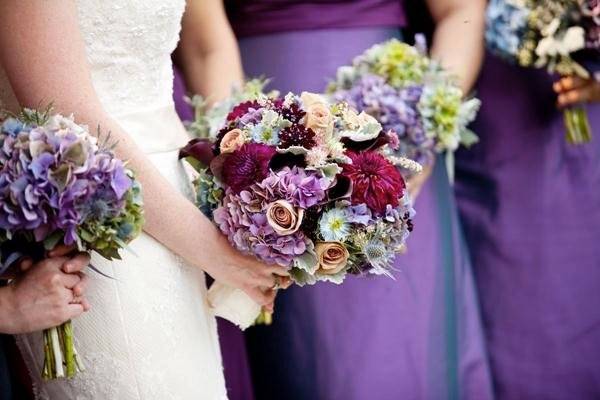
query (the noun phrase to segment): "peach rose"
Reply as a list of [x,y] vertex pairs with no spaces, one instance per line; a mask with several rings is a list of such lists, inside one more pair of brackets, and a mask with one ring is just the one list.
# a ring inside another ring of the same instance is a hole
[[246,141],[246,137],[245,133],[241,130],[236,128],[226,133],[223,137],[220,144],[220,153],[230,153],[240,148]]
[[280,235],[289,235],[295,233],[300,227],[303,218],[304,210],[302,209],[295,209],[291,204],[284,200],[279,200],[269,204],[267,211],[267,219],[270,226]]
[[325,275],[333,275],[339,273],[346,267],[349,256],[348,250],[346,248],[341,242],[317,242],[315,245],[315,250],[318,258],[318,262],[316,274]]

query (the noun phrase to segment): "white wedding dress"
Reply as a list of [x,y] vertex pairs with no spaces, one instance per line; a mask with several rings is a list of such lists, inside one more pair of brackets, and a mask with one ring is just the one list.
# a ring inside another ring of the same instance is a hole
[[[73,379],[44,382],[40,379],[43,359],[41,333],[19,336],[19,343],[35,383],[36,397],[40,399],[69,400],[218,400],[227,399],[215,321],[207,303],[205,280],[202,272],[182,262],[175,254],[144,233],[131,244],[132,253],[123,252],[123,261],[109,262],[97,256],[93,257],[92,264],[115,279],[109,279],[90,271],[91,283],[88,294],[92,310],[74,321],[76,347],[87,369]],[[186,0],[78,0],[80,27],[84,38],[94,86],[105,108],[146,153],[176,190],[191,194],[187,177],[178,159],[178,148],[186,142],[187,135],[176,114],[172,99],[172,68],[170,56],[179,38],[180,24]]]

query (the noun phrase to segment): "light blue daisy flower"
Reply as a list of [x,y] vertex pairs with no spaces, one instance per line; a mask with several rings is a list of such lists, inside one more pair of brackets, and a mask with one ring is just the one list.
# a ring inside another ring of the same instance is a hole
[[346,214],[342,209],[333,208],[324,213],[321,217],[319,224],[321,234],[326,241],[344,241],[350,232],[350,225]]

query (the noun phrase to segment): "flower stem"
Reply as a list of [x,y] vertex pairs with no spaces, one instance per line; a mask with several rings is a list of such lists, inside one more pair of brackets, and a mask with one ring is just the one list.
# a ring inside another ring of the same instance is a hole
[[63,344],[64,356],[66,367],[66,375],[68,379],[74,376],[76,372],[76,366],[74,352],[73,335],[73,331],[71,321],[68,321],[59,327],[63,340]]
[[591,140],[591,130],[586,109],[582,106],[573,106],[575,107],[570,107],[564,110],[564,119],[567,132],[566,135],[567,143],[577,145],[586,143]]
[[269,311],[263,308],[260,313],[255,322],[256,325],[264,325],[268,326],[272,324],[273,320],[273,314]]
[[62,351],[59,337],[58,328],[54,327],[49,330],[50,337],[53,356],[54,359],[55,371],[53,378],[61,378],[65,377],[65,374],[63,366],[63,355]]
[[45,329],[43,333],[44,351],[45,356],[43,368],[42,377],[45,380],[49,380],[53,378],[52,368],[53,362],[53,358],[51,353],[52,349],[50,344],[49,331]]

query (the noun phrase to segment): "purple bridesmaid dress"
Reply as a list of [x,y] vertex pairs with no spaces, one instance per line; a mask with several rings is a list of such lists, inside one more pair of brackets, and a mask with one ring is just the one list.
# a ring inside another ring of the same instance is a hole
[[[321,284],[303,288],[293,287],[278,295],[273,326],[251,328],[246,335],[257,399],[316,400],[474,399],[479,400],[491,399],[491,388],[470,267],[462,242],[456,209],[443,162],[438,162],[435,173],[423,190],[416,204],[415,231],[410,239],[408,253],[397,258],[395,280],[382,277],[350,277],[343,285]],[[338,66],[345,64],[371,45],[399,35],[399,29],[405,22],[400,2],[396,0],[326,1],[258,0],[229,3],[231,23],[239,37],[245,71],[248,76],[265,76],[271,78],[272,87],[283,91],[322,91]]]
[[554,106],[556,95],[551,91],[552,79],[543,71],[519,69],[488,54],[478,87],[478,94],[484,103],[474,130],[481,135],[481,142],[458,158],[456,191],[471,253],[482,306],[483,319],[496,391],[500,399],[588,400],[600,398],[600,211],[600,106],[588,107],[594,137],[591,143],[579,147],[565,143],[562,115]]
[[[225,377],[229,400],[254,400],[249,367],[243,334],[237,327],[227,321],[217,318],[219,338],[224,368]],[[174,98],[176,109],[180,117],[184,121],[189,121],[193,119],[193,111],[190,105],[183,100],[186,93],[185,84],[179,72],[175,69],[174,74]]]

